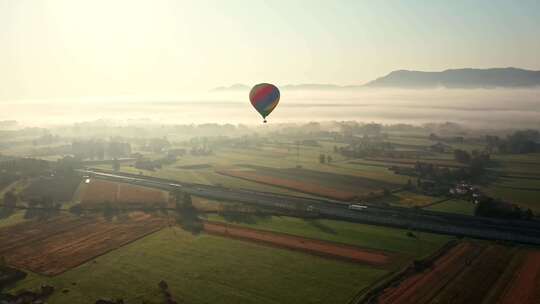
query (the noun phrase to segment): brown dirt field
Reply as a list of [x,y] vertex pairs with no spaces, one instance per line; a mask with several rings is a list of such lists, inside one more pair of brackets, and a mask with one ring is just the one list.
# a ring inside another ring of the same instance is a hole
[[512,304],[516,303],[525,304],[536,304],[540,303],[540,251],[528,251],[520,267],[497,303],[502,304]]
[[92,179],[90,183],[85,187],[81,196],[81,200],[83,204],[87,204],[104,203],[108,202],[113,203],[133,203],[146,204],[168,203],[169,195],[166,191],[140,186],[97,179]]
[[269,176],[260,175],[254,172],[229,170],[221,170],[216,172],[223,175],[224,175],[243,179],[269,185],[276,186],[309,194],[311,194],[334,199],[348,201],[354,199],[357,195],[352,192],[344,191],[322,186],[321,184],[308,183],[299,181],[283,179]]
[[491,243],[478,243],[464,242],[453,248],[435,262],[432,267],[422,272],[412,274],[384,290],[377,299],[377,303],[392,303],[396,304],[413,303],[417,304],[430,303],[453,303],[457,304],[480,303],[494,303],[505,304],[512,303],[529,304],[540,304],[540,251],[528,251],[525,256],[524,250],[513,246],[507,246]]
[[415,274],[407,278],[396,286],[389,287],[379,296],[378,303],[392,303],[396,304],[405,303],[429,303],[433,296],[448,283],[466,267],[467,261],[473,258],[481,251],[479,247],[469,243],[461,243],[453,248],[446,254],[436,261],[430,270]]
[[102,180],[96,179],[92,179],[91,182],[85,186],[83,192],[81,195],[81,202],[86,204],[91,203],[96,203],[115,202],[117,201],[118,183]]
[[108,222],[101,218],[77,218],[69,216],[62,216],[45,221],[31,221],[0,229],[0,256],[4,256],[8,264],[45,275],[56,275],[105,253],[125,245],[133,241],[163,228],[167,224],[164,219],[141,213],[132,213],[125,219]]
[[204,229],[206,233],[235,238],[264,243],[284,248],[302,251],[323,256],[344,259],[355,262],[367,263],[377,265],[387,265],[390,261],[390,257],[385,253],[344,245],[278,233],[263,231],[213,222],[204,222]]
[[514,248],[498,245],[487,245],[481,252],[479,256],[472,261],[470,265],[462,269],[461,273],[454,278],[451,282],[436,294],[430,301],[433,303],[482,303],[490,294],[505,271],[509,263],[516,251]]

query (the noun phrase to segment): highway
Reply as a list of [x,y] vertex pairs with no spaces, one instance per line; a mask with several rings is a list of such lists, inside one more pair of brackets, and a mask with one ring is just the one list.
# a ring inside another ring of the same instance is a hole
[[234,189],[217,186],[189,183],[181,183],[176,181],[131,174],[106,172],[94,170],[80,170],[81,173],[96,178],[118,181],[171,191],[177,189],[189,194],[216,200],[244,203],[284,211],[297,210],[312,210],[322,217],[354,222],[395,227],[467,237],[515,242],[540,245],[540,221],[503,220],[460,215],[409,208],[374,206],[370,205],[366,208],[361,210],[352,210],[348,208],[348,203],[333,200],[309,198],[243,189]]

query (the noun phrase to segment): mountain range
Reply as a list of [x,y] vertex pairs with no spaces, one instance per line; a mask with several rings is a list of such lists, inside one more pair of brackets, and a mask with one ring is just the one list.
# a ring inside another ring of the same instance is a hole
[[[511,68],[504,68],[476,69],[471,68],[457,69],[450,69],[438,72],[431,72],[408,70],[400,70],[394,71],[383,77],[381,77],[362,85],[355,85],[343,86],[331,84],[312,84],[282,85],[279,89],[290,90],[334,90],[372,88],[406,88],[415,89],[438,88],[461,88],[465,89],[488,88],[522,88],[540,86],[540,71],[527,70],[509,67]],[[212,91],[228,91],[249,90],[250,86],[242,84],[237,84],[227,87],[218,87]]]

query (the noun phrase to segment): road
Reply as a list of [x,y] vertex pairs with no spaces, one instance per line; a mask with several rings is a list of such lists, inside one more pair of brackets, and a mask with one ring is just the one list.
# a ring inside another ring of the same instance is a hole
[[176,181],[122,173],[114,173],[91,170],[81,170],[81,174],[86,174],[99,178],[113,180],[171,191],[177,189],[190,194],[211,199],[237,202],[281,210],[313,210],[322,217],[355,222],[395,227],[468,237],[524,243],[540,245],[540,221],[531,221],[502,220],[453,214],[410,208],[373,206],[360,210],[350,210],[346,202],[323,199],[316,199],[243,189],[234,189],[216,186],[188,183],[181,183]]

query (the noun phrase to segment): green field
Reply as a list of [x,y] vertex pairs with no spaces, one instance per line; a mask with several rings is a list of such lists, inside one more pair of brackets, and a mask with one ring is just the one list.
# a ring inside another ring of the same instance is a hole
[[400,198],[400,199],[397,205],[405,207],[422,206],[433,203],[436,201],[440,200],[441,198],[430,196],[408,191],[401,191],[394,194],[394,195]]
[[24,221],[25,221],[24,214],[25,212],[21,210],[17,210],[19,211],[16,211],[8,217],[4,217],[0,218],[0,228],[16,224],[20,223]]
[[493,197],[496,198],[511,202],[523,208],[529,208],[535,212],[536,214],[540,214],[540,191],[519,190],[507,188],[498,187],[496,183],[486,187],[482,187],[481,190]]
[[[346,303],[356,294],[387,274],[386,270],[378,269],[368,266],[322,258],[292,251],[207,235],[194,236],[179,229],[165,229],[158,232],[64,273],[51,278],[35,275],[31,275],[13,288],[13,290],[38,288],[41,284],[51,284],[58,290],[47,302],[52,303],[93,303],[100,297],[122,298],[128,303],[164,303],[163,299],[157,285],[160,280],[166,281],[174,298],[181,303]],[[68,292],[62,293],[65,288]]]
[[[234,223],[252,228],[285,233],[306,237],[342,243],[373,249],[386,251],[403,255],[409,258],[419,258],[428,255],[450,240],[452,238],[447,236],[428,233],[412,232],[418,236],[416,239],[406,235],[408,230],[385,227],[322,219],[315,220],[311,219],[303,219],[288,217],[275,217],[250,219],[249,223]],[[207,219],[215,221],[226,221],[222,216],[212,215]],[[256,223],[251,223],[253,219]]]
[[475,205],[472,203],[467,201],[456,199],[452,199],[424,208],[428,210],[453,213],[467,215],[474,215],[474,211]]
[[410,177],[396,174],[387,168],[393,166],[390,164],[378,162],[364,161],[351,161],[349,162],[345,162],[335,163],[330,166],[337,172],[342,172],[347,174],[356,175],[370,179],[399,184],[405,184]]
[[[142,170],[133,167],[127,164],[122,164],[120,171],[137,174],[141,173],[145,175],[177,180],[183,182],[188,182],[239,188],[247,188],[256,190],[296,195],[309,196],[300,192],[258,183],[227,176],[216,173],[217,170],[224,169],[236,168],[240,165],[251,165],[271,168],[275,170],[284,169],[293,169],[297,166],[296,147],[289,149],[266,146],[261,149],[239,149],[225,148],[215,151],[213,156],[197,156],[187,155],[179,158],[175,163],[154,171]],[[330,147],[309,147],[301,146],[298,164],[304,169],[336,176],[349,176],[353,179],[366,179],[386,185],[401,185],[408,181],[407,177],[397,175],[386,168],[364,168],[342,162],[342,157],[330,151]],[[330,164],[318,164],[319,153],[331,154],[335,161]],[[208,168],[194,169],[182,169],[183,166],[204,165]],[[97,165],[96,168],[111,170],[111,165]],[[319,180],[320,183],[331,182],[336,183],[333,181]]]
[[331,190],[341,191],[341,193],[355,194],[359,196],[364,195],[370,192],[382,192],[383,189],[393,189],[400,188],[401,185],[347,174],[339,174],[301,168],[290,168],[276,169],[268,167],[249,165],[241,165],[241,167],[246,169],[255,174],[256,177],[260,177],[263,181],[260,182],[266,182],[267,178],[271,180],[276,180],[279,185],[285,187],[289,187],[289,184],[300,184],[306,186],[290,186],[293,189],[298,189],[298,191],[304,191],[308,193],[317,193],[317,189],[312,189],[318,187]]
[[[176,180],[180,182],[205,184],[210,185],[220,185],[225,187],[250,189],[269,192],[293,195],[311,197],[309,195],[294,191],[253,182],[223,175],[217,173],[212,169],[190,170],[179,169],[172,166],[167,166],[160,170],[152,171],[138,169],[128,166],[122,166],[120,171],[128,173],[137,174],[141,172],[146,176],[151,176],[161,178]],[[110,170],[110,166],[95,166],[98,168],[106,169]]]

